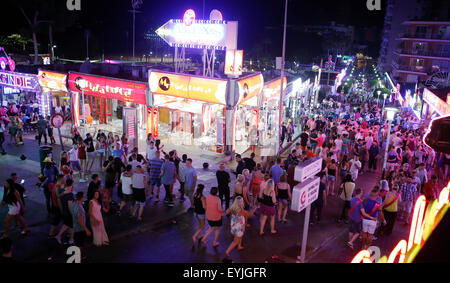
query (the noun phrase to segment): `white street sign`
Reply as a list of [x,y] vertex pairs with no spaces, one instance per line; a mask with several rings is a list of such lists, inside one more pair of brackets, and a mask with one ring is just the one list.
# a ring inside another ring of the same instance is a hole
[[315,175],[321,171],[322,165],[322,158],[318,157],[315,157],[310,159],[295,167],[294,180],[298,182],[302,182],[310,177]]
[[304,182],[299,184],[293,188],[292,199],[291,210],[298,212],[300,212],[307,207],[318,198],[318,195],[320,183],[320,177],[313,177]]

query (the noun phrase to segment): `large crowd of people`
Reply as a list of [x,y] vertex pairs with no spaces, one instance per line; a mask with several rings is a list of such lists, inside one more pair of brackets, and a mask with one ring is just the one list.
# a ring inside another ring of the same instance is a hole
[[[76,127],[72,127],[72,148],[62,152],[58,164],[50,157],[46,158],[41,181],[50,222],[49,235],[62,244],[66,235],[69,243],[82,247],[90,235],[95,246],[109,245],[109,241],[102,215],[114,213],[134,218],[139,222],[150,216],[145,214],[145,205],[152,200],[160,202],[161,185],[165,189],[164,205],[174,206],[177,197],[181,204],[188,199],[190,203],[189,210],[198,221],[198,227],[192,237],[193,243],[207,245],[206,239],[214,232],[213,247],[217,247],[224,216],[229,215],[229,229],[234,238],[224,255],[228,258],[235,247],[242,251],[245,230],[252,226],[249,220],[256,214],[259,218],[259,235],[264,236],[267,221],[271,234],[277,234],[276,223],[286,223],[293,189],[298,183],[295,179],[295,167],[310,158],[319,157],[323,160],[318,198],[311,206],[311,225],[318,225],[322,219],[322,212],[329,198],[336,198],[342,202],[342,207],[336,213],[336,221],[348,223],[349,229],[349,239],[347,245],[352,249],[361,235],[363,248],[369,247],[374,237],[391,235],[397,218],[409,224],[413,203],[419,194],[423,194],[430,200],[437,198],[440,186],[448,179],[449,155],[438,154],[421,142],[425,125],[406,110],[399,112],[392,123],[391,133],[382,108],[373,99],[365,102],[356,100],[340,101],[328,97],[318,109],[312,109],[302,113],[298,124],[303,129],[298,142],[293,143],[287,158],[263,158],[257,162],[254,146],[249,157],[235,156],[236,169],[229,173],[225,163],[220,163],[216,173],[217,185],[209,188],[198,181],[196,169],[192,166],[192,159],[185,154],[179,157],[177,150],[167,150],[161,141],[148,134],[145,152],[139,152],[138,148],[129,148],[127,136],[104,132],[100,130],[82,136]],[[31,123],[37,132],[36,140],[40,146],[42,137],[47,144],[47,134],[54,143],[51,127],[45,118],[37,115],[34,108],[12,105],[0,113],[0,150],[6,151],[1,147],[7,133],[18,144],[22,144],[24,124]],[[30,233],[25,220],[26,206],[23,196],[25,188],[12,177],[5,182],[5,191],[2,203],[9,207],[3,237],[8,238],[11,220],[16,220],[23,234]],[[357,185],[359,177],[368,173],[376,182],[375,186],[368,188]],[[74,191],[74,182],[89,182],[86,193]],[[291,122],[285,132],[289,141],[293,139]],[[382,165],[386,147],[387,151],[386,167]],[[179,194],[174,193],[174,186],[178,182]],[[237,177],[232,185],[231,173]],[[204,233],[206,222],[209,227]]]

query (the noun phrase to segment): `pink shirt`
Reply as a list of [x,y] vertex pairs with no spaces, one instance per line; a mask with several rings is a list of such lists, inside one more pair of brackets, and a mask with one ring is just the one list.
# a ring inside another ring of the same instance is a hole
[[217,221],[220,220],[223,214],[223,210],[221,209],[219,210],[220,199],[216,196],[211,195],[207,197],[206,198],[206,214],[207,220],[213,221]]

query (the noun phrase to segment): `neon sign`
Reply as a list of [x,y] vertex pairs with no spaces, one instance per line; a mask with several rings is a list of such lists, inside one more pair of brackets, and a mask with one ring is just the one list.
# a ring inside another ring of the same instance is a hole
[[89,94],[107,98],[116,99],[122,101],[147,105],[146,104],[146,89],[147,85],[143,83],[117,79],[115,79],[70,72],[68,82],[69,89],[76,92],[82,92],[83,79],[86,84],[84,88],[85,94]]
[[[398,259],[398,263],[411,263],[441,220],[449,208],[450,182],[442,189],[437,200],[435,200],[427,204],[426,199],[424,195],[419,196],[415,204],[411,226],[408,241],[401,239],[388,257],[386,256],[381,257],[377,262],[380,263],[393,263],[397,257]],[[352,263],[372,263],[375,261],[371,259],[371,253],[367,250],[362,250],[353,258]]]
[[237,22],[228,22],[221,20],[199,20],[195,19],[195,12],[190,9],[185,12],[183,19],[172,19],[156,30],[156,33],[168,43],[172,47],[182,47],[189,48],[226,50],[224,49],[236,49],[237,41]]
[[427,102],[439,115],[446,115],[450,114],[450,105],[445,102],[437,96],[431,92],[428,88],[425,88],[423,95],[423,100]]
[[64,74],[50,71],[40,70],[39,69],[38,76],[39,84],[43,87],[53,90],[63,91],[67,92],[66,82],[67,74]]
[[36,75],[6,71],[0,71],[0,85],[9,87],[26,91],[40,92],[40,88],[38,80]]
[[195,100],[208,102],[226,105],[225,95],[226,91],[227,80],[214,79],[169,73],[165,73],[156,71],[150,71],[149,80],[150,91],[155,94],[167,95],[184,98],[187,98]]

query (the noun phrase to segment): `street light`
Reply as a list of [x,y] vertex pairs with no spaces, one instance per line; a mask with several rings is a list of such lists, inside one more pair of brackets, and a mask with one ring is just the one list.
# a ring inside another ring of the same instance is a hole
[[[383,172],[385,171],[386,165],[387,157],[389,146],[389,141],[392,123],[392,122],[394,119],[395,115],[399,110],[399,109],[392,107],[388,107],[384,108],[386,112],[386,120],[388,120],[388,133],[386,141],[385,152],[383,163]],[[386,92],[385,95],[386,97]]]
[[[82,117],[85,123],[86,123],[85,110],[85,105],[84,88],[87,87],[87,81],[81,78],[81,79],[78,80],[78,84],[80,87],[82,91]],[[84,132],[83,134],[85,134]]]
[[379,102],[379,97],[381,93],[381,91],[379,90],[377,90],[378,97],[377,100],[377,107]]
[[384,109],[386,99],[387,97],[387,93],[385,93],[387,92],[383,93],[384,99],[383,103],[383,107]]

